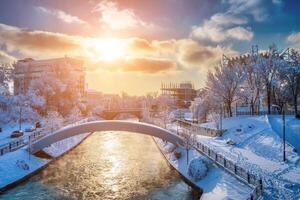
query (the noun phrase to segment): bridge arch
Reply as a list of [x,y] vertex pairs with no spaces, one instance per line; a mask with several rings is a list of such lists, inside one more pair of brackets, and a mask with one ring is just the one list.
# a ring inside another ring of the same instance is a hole
[[120,114],[131,114],[140,119],[143,117],[143,112],[141,108],[138,108],[134,109],[123,109],[107,110],[103,110],[101,114],[99,116],[107,120],[112,120]]
[[184,143],[183,139],[167,130],[154,125],[149,124],[145,123],[128,121],[114,120],[102,121],[97,121],[89,122],[74,126],[61,129],[36,141],[32,143],[30,149],[30,153],[33,154],[54,143],[70,137],[84,133],[90,132],[103,131],[127,131],[132,132],[149,135],[160,138],[176,145],[183,145]]

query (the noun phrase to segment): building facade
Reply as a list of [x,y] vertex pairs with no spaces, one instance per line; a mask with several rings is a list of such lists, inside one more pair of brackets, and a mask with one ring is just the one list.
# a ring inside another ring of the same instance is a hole
[[[83,61],[79,59],[72,58],[66,57],[61,58],[42,60],[36,60],[29,58],[17,61],[14,65],[14,94],[16,95],[21,94],[25,94],[28,90],[30,86],[32,80],[39,79],[45,77],[53,77],[62,79],[67,78],[62,76],[72,76],[72,81],[68,83],[72,86],[72,90],[79,93],[83,97],[85,94],[85,70],[83,66]],[[65,72],[64,74],[60,72]]]

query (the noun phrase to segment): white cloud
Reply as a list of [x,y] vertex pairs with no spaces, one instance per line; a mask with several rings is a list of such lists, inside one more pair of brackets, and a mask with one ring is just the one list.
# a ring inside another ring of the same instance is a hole
[[142,26],[146,26],[146,23],[138,18],[135,14],[133,10],[127,9],[122,9],[124,10],[119,9],[117,3],[115,2],[105,0],[101,2],[94,8],[94,12],[101,12],[101,16],[100,21],[108,26],[112,29],[118,30],[128,28],[136,27],[140,25]]
[[286,39],[287,42],[294,48],[300,49],[300,32],[296,32],[294,33],[293,33],[289,35],[288,36]]
[[235,27],[227,30],[226,33],[227,36],[235,39],[242,40],[250,41],[253,37],[254,36],[253,32],[242,27],[238,26],[239,27]]
[[253,38],[254,34],[251,30],[246,29],[240,26],[241,25],[247,24],[247,19],[243,17],[241,17],[234,15],[222,13],[218,13],[214,15],[208,20],[205,20],[203,25],[201,26],[196,26],[192,27],[192,29],[191,36],[201,40],[216,42],[222,42],[228,39],[245,40],[249,41]]
[[54,17],[67,23],[72,23],[83,24],[87,23],[85,21],[76,16],[71,15],[61,10],[51,9],[50,9],[43,7],[35,7],[36,10],[47,15],[53,16]]
[[298,33],[294,33],[290,34],[287,38],[287,41],[291,43],[300,43],[300,32],[296,32]]
[[268,17],[267,11],[266,10],[263,4],[265,2],[261,0],[226,0],[222,2],[229,3],[230,7],[228,11],[229,13],[238,14],[248,14],[252,15],[255,20],[258,21],[263,21],[267,19]]

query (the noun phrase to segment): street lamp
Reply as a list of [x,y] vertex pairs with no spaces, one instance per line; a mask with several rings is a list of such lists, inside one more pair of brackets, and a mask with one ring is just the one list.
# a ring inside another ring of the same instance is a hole
[[285,122],[285,105],[286,105],[284,101],[282,108],[281,107],[277,105],[273,105],[273,106],[278,108],[281,109],[282,109],[282,127],[283,137],[282,135],[283,139],[283,160],[285,163],[286,159],[286,149],[285,151],[286,145],[286,137]]
[[282,113],[283,128],[283,160],[285,163],[286,159],[286,153],[285,148],[286,138],[285,123],[285,103],[283,104]]

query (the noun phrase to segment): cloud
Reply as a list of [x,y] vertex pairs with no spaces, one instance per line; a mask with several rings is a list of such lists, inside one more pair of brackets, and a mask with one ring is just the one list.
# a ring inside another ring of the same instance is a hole
[[222,2],[224,2],[230,5],[230,7],[228,11],[226,12],[234,14],[240,14],[244,15],[247,14],[252,15],[255,20],[258,21],[263,21],[267,19],[268,18],[268,14],[266,8],[265,10],[264,1],[260,0],[225,0]]
[[[194,40],[190,39],[171,40],[153,41],[142,38],[132,38],[114,39],[87,37],[73,36],[63,34],[41,31],[34,31],[22,29],[17,27],[0,24],[0,45],[4,45],[8,53],[14,52],[19,54],[24,57],[31,57],[38,59],[57,57],[61,57],[65,55],[80,57],[86,60],[88,70],[93,70],[102,69],[111,71],[136,72],[151,74],[156,74],[162,72],[178,72],[184,69],[191,72],[202,71],[214,66],[220,59],[223,53],[227,54],[233,51],[227,48],[208,46],[203,45]],[[120,55],[111,60],[105,60],[105,56],[101,55],[104,51],[109,57],[109,50],[113,53],[120,51]],[[239,32],[233,29],[232,32],[237,32],[235,37],[242,37]]]
[[229,38],[230,37],[240,40],[245,40],[249,41],[253,38],[254,34],[253,32],[242,27],[238,26],[239,27],[236,27],[229,29],[226,31],[226,36],[227,34]]
[[293,46],[291,47],[298,48],[300,49],[300,32],[294,32],[296,33],[291,33],[291,34],[287,36],[286,41],[290,44]]
[[153,46],[148,40],[140,38],[131,38],[128,43],[129,48],[133,50],[147,52],[151,52],[155,51],[155,47],[153,47]]
[[76,16],[71,15],[61,10],[52,9],[44,8],[46,7],[42,7],[38,6],[40,7],[35,7],[35,8],[37,11],[47,15],[52,16],[64,22],[69,23],[85,24],[86,22],[78,17]]
[[186,39],[184,40],[178,41],[178,46],[179,50],[178,55],[178,60],[181,64],[187,68],[192,68],[196,69],[200,71],[205,71],[211,67],[213,67],[220,61],[221,57],[223,54],[230,55],[236,54],[237,53],[228,48],[224,48],[217,46],[218,47],[206,46],[202,45],[190,39]]
[[101,17],[99,21],[105,24],[112,29],[117,30],[118,30],[140,26],[146,26],[147,24],[136,16],[133,10],[129,9],[119,9],[117,3],[115,2],[105,0],[96,5],[93,11],[95,12],[99,12],[101,13]]
[[90,70],[104,70],[113,71],[134,72],[138,72],[146,74],[154,74],[176,69],[176,64],[177,63],[172,60],[160,58],[140,57],[134,57],[130,58],[121,58],[117,60],[111,61],[101,60],[97,62],[92,62],[90,61],[86,62],[86,67]]
[[287,41],[291,43],[300,43],[300,32],[296,32],[298,33],[294,33],[290,34],[287,38]]
[[69,36],[64,34],[42,31],[31,31],[12,26],[7,25],[3,24],[0,24],[0,44],[5,45],[9,51],[18,51],[23,54],[30,56],[49,56],[47,57],[62,55],[67,54],[71,54],[81,49],[79,38],[73,36]]
[[145,73],[150,73],[150,74],[167,71],[171,69],[175,69],[176,68],[176,64],[174,61],[165,59],[151,58],[135,58],[127,60],[126,60],[122,68],[123,71],[131,72],[133,71],[137,71]]
[[0,50],[0,63],[13,63],[16,59],[16,58],[10,55],[9,55],[5,52]]
[[192,27],[191,37],[193,37],[197,39],[205,41],[209,41],[217,43],[218,42],[222,42],[228,39],[243,40],[249,41],[253,38],[254,34],[252,31],[240,26],[241,25],[247,24],[247,21],[248,22],[246,18],[234,15],[222,13],[217,13],[212,16],[209,20],[205,20],[203,24],[204,25],[196,26]]

